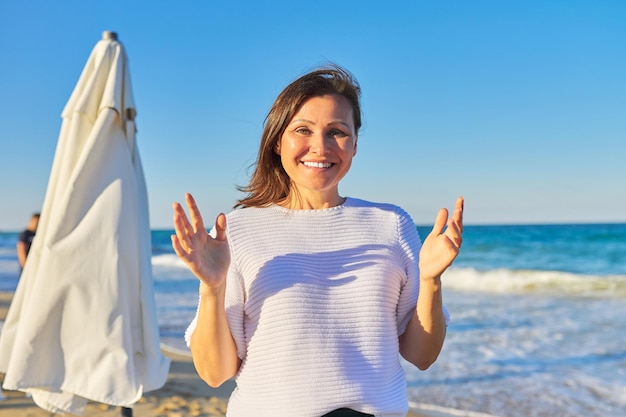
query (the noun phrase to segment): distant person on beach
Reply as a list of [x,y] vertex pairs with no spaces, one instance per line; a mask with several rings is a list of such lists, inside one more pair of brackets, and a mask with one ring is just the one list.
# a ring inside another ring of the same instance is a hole
[[26,229],[21,232],[18,238],[18,241],[16,246],[18,261],[20,265],[20,271],[23,270],[27,257],[31,247],[34,236],[35,236],[39,221],[40,213],[32,214]]
[[248,186],[238,188],[246,194],[228,215],[219,213],[209,234],[192,195],[185,196],[190,218],[179,203],[174,203],[173,249],[200,281],[198,310],[185,335],[198,375],[215,388],[234,376],[237,387],[229,399],[228,417],[270,416],[281,417],[405,416],[408,410],[405,377],[399,355],[423,371],[437,359],[446,335],[447,315],[442,303],[441,276],[456,258],[462,242],[463,197],[458,198],[451,218],[446,209],[439,210],[432,231],[422,244],[411,216],[398,206],[341,196],[338,188],[340,180],[347,174],[357,150],[358,131],[361,125],[360,88],[353,76],[341,67],[330,65],[301,76],[280,93],[266,118],[255,168]]

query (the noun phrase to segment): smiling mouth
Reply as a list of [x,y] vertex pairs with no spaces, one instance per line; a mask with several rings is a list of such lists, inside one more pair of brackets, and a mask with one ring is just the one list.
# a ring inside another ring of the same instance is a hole
[[303,165],[314,168],[329,168],[334,164],[330,163],[320,162],[302,161]]

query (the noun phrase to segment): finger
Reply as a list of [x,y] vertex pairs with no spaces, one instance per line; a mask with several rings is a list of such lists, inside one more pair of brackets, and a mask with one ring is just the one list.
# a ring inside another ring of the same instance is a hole
[[193,197],[190,193],[186,193],[185,196],[187,206],[188,206],[191,218],[191,222],[193,227],[193,231],[197,232],[201,230],[206,232],[201,214]]
[[445,234],[451,242],[453,242],[456,247],[460,248],[463,240],[462,236],[462,232],[459,227],[458,223],[452,218],[448,221],[447,228]]
[[173,203],[174,213],[173,219],[176,235],[181,246],[186,245],[188,248],[190,240],[189,237],[193,231],[185,213],[182,207],[179,203]]
[[174,228],[178,237],[182,239],[184,235],[188,235],[193,232],[191,225],[188,220],[184,210],[180,203],[173,203],[174,211]]
[[221,241],[227,240],[226,239],[226,229],[227,221],[226,216],[222,213],[221,213],[217,216],[215,224],[216,234],[216,240]]
[[461,234],[463,231],[463,221],[464,203],[464,199],[462,196],[457,198],[455,206],[455,209],[452,217],[457,225]]
[[438,235],[442,234],[444,228],[446,224],[446,222],[448,218],[448,210],[444,208],[442,208],[438,213],[432,230],[431,233]]
[[172,246],[175,252],[181,259],[185,259],[186,257],[186,253],[183,249],[179,241],[178,236],[174,235],[171,235],[171,238]]

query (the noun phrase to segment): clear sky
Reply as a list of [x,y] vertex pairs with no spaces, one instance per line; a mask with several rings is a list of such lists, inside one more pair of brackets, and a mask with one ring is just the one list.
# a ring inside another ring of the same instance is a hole
[[234,186],[247,183],[250,164],[254,162],[264,118],[276,94],[293,79],[325,62],[335,62],[352,71],[362,85],[364,122],[353,167],[340,186],[341,195],[395,203],[408,210],[417,224],[432,224],[439,207],[451,208],[457,195],[466,197],[466,221],[473,224],[626,221],[626,2],[621,0],[489,1],[249,1],[94,1],[0,0],[0,230],[19,230],[25,226],[31,213],[41,208],[61,124],[60,114],[75,85],[89,55],[104,30],[116,31],[127,50],[137,109],[138,141],[148,188],[152,228],[171,228],[171,202],[180,201],[187,190],[195,195],[206,218],[230,209],[239,195]]

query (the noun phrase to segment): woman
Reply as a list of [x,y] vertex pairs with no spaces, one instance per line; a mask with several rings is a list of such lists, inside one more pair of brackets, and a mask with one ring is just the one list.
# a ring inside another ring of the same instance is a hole
[[433,230],[422,246],[413,221],[400,207],[340,196],[338,184],[347,173],[357,149],[358,132],[361,125],[360,88],[349,72],[333,65],[308,73],[287,86],[279,95],[267,116],[256,166],[249,185],[240,189],[248,194],[229,215],[219,214],[209,236],[192,195],[186,195],[190,221],[179,203],[174,203],[173,249],[200,280],[198,312],[185,335],[199,376],[214,388],[235,375],[237,386],[228,403],[228,417],[270,416],[303,417],[371,415],[389,417],[404,416],[408,409],[405,378],[398,353],[422,370],[428,368],[438,356],[445,338],[446,324],[441,293],[441,275],[454,260],[462,243],[463,198],[459,198],[450,221],[445,208],[438,213]]

